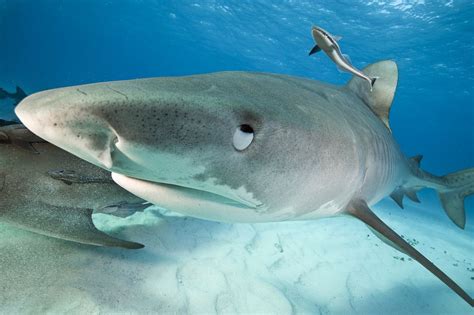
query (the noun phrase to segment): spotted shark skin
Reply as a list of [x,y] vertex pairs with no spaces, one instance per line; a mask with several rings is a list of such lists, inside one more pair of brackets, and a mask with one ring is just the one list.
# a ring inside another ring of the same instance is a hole
[[[127,190],[152,203],[184,214],[204,219],[229,222],[260,222],[294,220],[306,220],[343,215],[351,216],[364,222],[383,242],[412,257],[472,306],[473,299],[450,278],[382,221],[370,210],[370,206],[396,191],[426,188],[436,189],[444,202],[446,212],[457,225],[463,228],[463,198],[473,192],[472,168],[441,178],[423,171],[403,155],[389,128],[388,116],[398,79],[398,69],[393,61],[383,61],[366,67],[363,72],[372,77],[379,77],[371,90],[360,78],[353,78],[346,86],[336,86],[302,78],[266,73],[238,72],[224,72],[182,77],[170,77],[100,83],[45,91],[28,97],[15,110],[22,122],[37,135],[91,163],[111,171],[113,180]],[[247,141],[235,143],[236,135]]]

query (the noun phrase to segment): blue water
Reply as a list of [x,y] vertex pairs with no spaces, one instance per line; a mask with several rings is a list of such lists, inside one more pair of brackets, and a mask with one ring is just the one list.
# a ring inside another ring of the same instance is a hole
[[[343,37],[340,43],[342,51],[350,56],[354,65],[360,68],[379,60],[390,59],[397,62],[399,69],[399,83],[391,113],[391,126],[395,137],[406,155],[424,154],[423,168],[437,174],[442,174],[474,166],[474,3],[470,0],[431,1],[427,0],[266,1],[234,0],[218,1],[98,0],[0,0],[0,87],[13,91],[16,85],[21,86],[28,94],[50,88],[103,81],[150,77],[183,75],[228,70],[264,71],[301,76],[342,85],[350,79],[350,75],[338,72],[333,63],[323,54],[307,57],[313,43],[310,31],[312,25],[318,25],[332,33]],[[7,101],[0,102],[0,118],[13,118],[13,106]],[[472,214],[468,214],[468,224],[472,224]],[[471,198],[468,202],[471,210],[473,202]]]

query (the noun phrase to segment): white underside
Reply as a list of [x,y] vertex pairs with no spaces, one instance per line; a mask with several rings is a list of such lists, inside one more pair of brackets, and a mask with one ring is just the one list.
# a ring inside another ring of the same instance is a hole
[[146,200],[160,207],[198,218],[217,221],[228,222],[259,222],[263,221],[262,217],[258,213],[256,207],[250,207],[233,200],[214,194],[203,191],[172,185],[142,180],[115,173],[112,173],[113,180],[119,185],[137,196]]

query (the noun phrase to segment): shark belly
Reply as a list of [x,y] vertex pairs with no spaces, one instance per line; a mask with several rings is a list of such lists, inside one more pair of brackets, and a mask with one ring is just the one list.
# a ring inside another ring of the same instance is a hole
[[271,216],[264,214],[267,207],[263,206],[248,206],[216,194],[208,193],[204,191],[163,183],[157,183],[130,177],[112,172],[112,177],[117,184],[136,195],[160,207],[172,210],[182,214],[202,219],[223,222],[265,222],[272,221]]

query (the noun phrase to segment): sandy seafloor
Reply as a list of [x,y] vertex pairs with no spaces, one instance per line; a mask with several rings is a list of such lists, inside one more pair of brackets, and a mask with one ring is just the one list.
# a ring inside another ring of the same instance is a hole
[[[1,278],[0,313],[55,313],[81,314],[104,313],[147,313],[204,314],[227,313],[264,314],[467,314],[473,310],[440,281],[415,262],[381,242],[361,223],[353,219],[343,217],[312,221],[257,224],[227,224],[174,216],[165,216],[155,208],[125,219],[115,218],[105,215],[95,215],[94,220],[104,231],[146,244],[146,249],[133,251],[86,246],[41,236],[0,224],[0,272]],[[398,209],[391,200],[382,201],[374,209],[388,224],[411,241],[421,251],[472,295],[474,294],[474,224],[471,211],[466,230],[457,229],[444,214],[438,204],[429,200],[420,205],[406,201],[406,210]]]

